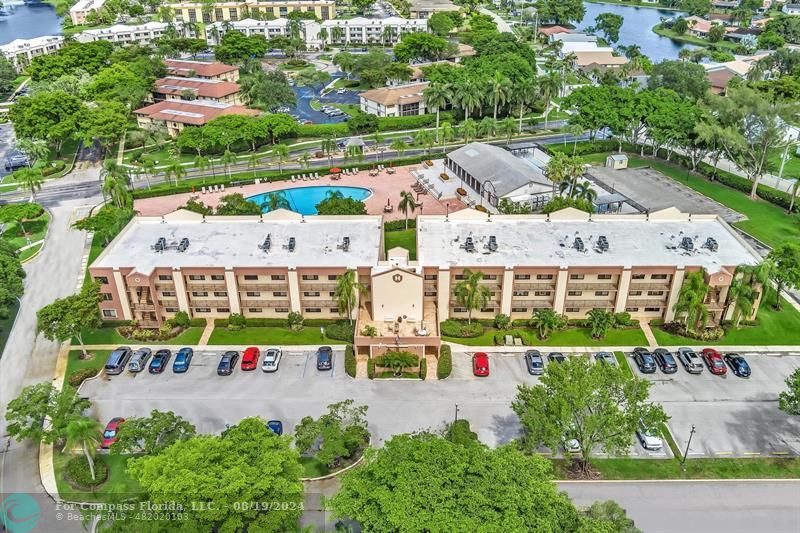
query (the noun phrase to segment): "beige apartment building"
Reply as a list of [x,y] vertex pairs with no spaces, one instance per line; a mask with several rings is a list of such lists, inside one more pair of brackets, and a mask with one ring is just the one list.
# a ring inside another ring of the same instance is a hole
[[313,12],[319,20],[328,20],[336,17],[336,5],[334,0],[288,0],[260,1],[244,0],[246,1],[198,2],[189,2],[171,3],[166,5],[174,10],[176,19],[181,22],[206,23],[229,21],[236,21],[253,18],[255,12],[264,18],[285,18],[293,11]]

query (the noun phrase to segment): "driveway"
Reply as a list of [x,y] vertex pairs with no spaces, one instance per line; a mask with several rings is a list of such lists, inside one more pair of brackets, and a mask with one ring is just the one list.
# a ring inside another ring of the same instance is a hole
[[311,106],[311,101],[315,99],[323,103],[353,104],[358,105],[359,101],[358,94],[350,90],[342,94],[338,94],[334,91],[324,96],[320,96],[320,88],[309,86],[295,87],[293,89],[296,95],[297,101],[296,106],[289,111],[289,114],[296,115],[302,120],[309,120],[316,124],[321,124],[338,123],[346,121],[348,117],[346,114],[338,117],[331,117],[320,111],[314,110]]
[[11,173],[5,169],[5,159],[8,154],[15,147],[15,137],[12,123],[6,123],[4,124],[0,124],[0,183],[2,183],[5,176]]

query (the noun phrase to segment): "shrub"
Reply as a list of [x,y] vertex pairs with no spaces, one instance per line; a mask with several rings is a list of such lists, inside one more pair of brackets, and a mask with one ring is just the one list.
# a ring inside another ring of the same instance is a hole
[[370,379],[374,379],[375,369],[375,364],[374,359],[370,357],[367,363],[368,378]]
[[69,460],[65,467],[65,476],[70,483],[78,488],[91,488],[99,486],[107,480],[108,476],[108,467],[104,459],[100,455],[94,459],[95,479],[92,479],[88,462],[84,455],[76,455]]
[[723,337],[725,333],[724,329],[718,327],[701,329],[700,331],[694,332],[688,332],[684,324],[677,322],[670,322],[662,325],[662,329],[670,334],[682,336],[701,341],[711,341],[718,340]]
[[440,324],[440,331],[443,336],[463,338],[472,338],[480,336],[484,330],[484,326],[478,322],[472,322],[470,325],[466,320],[456,319],[447,319]]
[[464,446],[474,445],[478,443],[478,437],[476,432],[472,431],[468,420],[464,419],[459,419],[448,425],[445,434],[445,439],[457,444]]
[[243,315],[235,313],[231,313],[228,319],[228,324],[227,329],[233,331],[238,331],[245,328],[247,324],[245,317]]
[[629,327],[635,324],[636,321],[632,321],[630,313],[626,312],[614,313],[614,327]]
[[155,341],[161,341],[171,339],[180,334],[185,329],[178,327],[172,328],[166,324],[159,329],[143,328],[136,326],[127,326],[116,328],[119,334],[127,339],[146,342]]
[[0,222],[23,221],[37,218],[43,214],[44,210],[41,205],[34,203],[24,203],[20,204],[8,204],[0,207]]
[[190,326],[192,321],[188,315],[185,311],[178,311],[173,318],[169,319],[168,322],[172,327],[179,327],[186,328]]
[[[384,231],[398,231],[405,230],[405,220],[399,220],[389,221],[384,223]],[[408,220],[408,229],[416,228],[416,218],[412,218]]]
[[349,342],[353,342],[354,332],[354,323],[344,320],[336,322],[330,324],[325,327],[325,333],[329,338]]
[[350,132],[345,121],[341,123],[328,124],[300,125],[298,131],[298,137],[322,137],[329,135],[340,137],[348,135]]
[[[391,131],[422,128],[435,125],[436,118],[436,114],[427,114],[423,115],[416,115],[400,117],[383,117],[378,119],[378,131]],[[452,114],[443,111],[440,115],[440,122],[452,122]]]
[[505,345],[505,337],[507,333],[503,331],[498,331],[500,332],[495,333],[493,338],[494,342],[494,345],[501,346]]
[[43,170],[42,173],[43,176],[46,177],[50,176],[56,173],[64,170],[66,166],[66,162],[59,160],[48,164]]
[[136,148],[138,149],[131,150],[130,153],[129,157],[131,161],[136,162],[140,161],[144,153],[144,149],[142,148]]
[[192,327],[205,327],[208,321],[204,318],[192,318],[188,324]]
[[68,380],[69,385],[77,389],[87,378],[93,377],[97,375],[99,370],[91,368],[83,368],[76,371],[69,375]]
[[420,369],[419,373],[420,377],[421,380],[425,380],[427,375],[427,361],[424,357],[420,362]]
[[397,366],[405,368],[410,367],[417,366],[420,359],[418,355],[407,351],[386,351],[388,352],[374,358],[376,366],[389,367],[393,367]]
[[501,313],[494,316],[494,327],[501,330],[508,329],[511,322],[511,318],[507,315]]
[[374,115],[360,112],[353,115],[346,123],[350,132],[357,134],[372,133],[378,130],[378,117]]
[[301,329],[303,325],[304,318],[300,313],[296,312],[290,312],[287,316],[287,324],[289,328],[296,331]]
[[351,377],[355,378],[357,370],[357,362],[353,345],[348,344],[345,349],[345,370],[347,374]]
[[441,345],[440,350],[437,368],[437,378],[441,380],[447,378],[451,374],[452,368],[452,355],[450,345]]
[[366,325],[363,329],[361,333],[364,336],[371,337],[375,337],[377,334],[377,329],[375,326],[371,325]]

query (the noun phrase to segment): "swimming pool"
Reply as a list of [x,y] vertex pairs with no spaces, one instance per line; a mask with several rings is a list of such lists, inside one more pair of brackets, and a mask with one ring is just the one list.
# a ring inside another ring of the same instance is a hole
[[270,209],[268,205],[273,195],[284,198],[292,211],[306,215],[312,215],[317,214],[316,205],[334,192],[339,192],[346,198],[351,198],[363,201],[373,194],[370,189],[360,187],[340,186],[305,186],[301,187],[283,189],[262,193],[247,199],[262,205],[262,212],[268,212]]

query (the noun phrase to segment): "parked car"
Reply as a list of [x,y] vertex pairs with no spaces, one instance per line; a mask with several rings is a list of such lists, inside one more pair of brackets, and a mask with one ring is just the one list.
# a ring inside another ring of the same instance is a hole
[[751,369],[745,358],[739,354],[735,353],[726,353],[723,358],[730,368],[733,373],[738,377],[745,378],[749,378],[751,374]]
[[110,353],[104,368],[107,375],[117,375],[123,372],[132,354],[131,348],[126,346],[119,347]]
[[102,434],[101,449],[107,449],[118,440],[118,432],[120,427],[125,420],[123,417],[114,417],[107,424]]
[[344,88],[340,88],[335,92],[338,94],[342,94],[346,93],[346,89]]
[[151,360],[148,369],[149,373],[154,374],[158,374],[162,373],[168,364],[172,354],[169,349],[162,349],[157,351]]
[[667,350],[663,348],[657,348],[652,352],[657,364],[663,373],[668,374],[676,373],[678,369],[677,364],[672,354]]
[[262,364],[262,371],[267,372],[274,372],[278,370],[280,361],[282,357],[282,351],[278,348],[268,348],[265,353]]
[[617,362],[613,353],[609,352],[599,352],[594,355],[595,360],[599,363],[606,364],[613,366],[617,366]]
[[173,373],[183,373],[187,372],[193,356],[193,349],[186,347],[180,349],[177,353],[173,365]]
[[641,421],[638,430],[637,428],[636,434],[643,448],[647,450],[660,450],[663,446],[663,442],[659,435],[658,431],[652,428],[648,428]]
[[489,366],[489,359],[487,354],[483,352],[478,352],[473,355],[472,359],[473,369],[473,374],[478,377],[488,377],[490,373]]
[[643,373],[648,374],[656,372],[656,364],[655,359],[650,351],[642,347],[636,347],[633,352],[633,356],[639,370]]
[[152,354],[152,350],[149,348],[141,348],[133,352],[128,364],[128,368],[130,372],[135,373],[141,372],[146,366],[148,360]]
[[541,353],[537,350],[527,350],[524,356],[525,361],[528,372],[532,375],[542,375],[544,371],[544,362]]
[[331,370],[333,363],[333,354],[331,346],[321,346],[317,351],[317,361],[316,365],[318,370],[322,371]]
[[260,358],[260,350],[256,347],[247,347],[243,353],[241,365],[241,369],[244,371],[252,370],[256,369]]
[[581,452],[580,442],[576,439],[572,438],[566,438],[562,440],[562,444],[564,448],[567,453],[577,453]]
[[692,374],[699,374],[703,372],[703,363],[701,358],[692,348],[682,347],[677,349],[677,357],[686,371]]
[[275,434],[279,436],[283,434],[283,425],[281,421],[277,420],[268,420],[267,425],[268,429],[272,430]]
[[548,361],[552,363],[554,362],[557,363],[562,363],[566,362],[566,356],[563,354],[559,352],[552,352],[548,354]]
[[727,369],[721,355],[717,350],[710,348],[704,348],[702,351],[702,356],[705,363],[711,373],[717,375],[727,375]]
[[231,375],[235,367],[237,361],[239,357],[239,353],[235,351],[226,351],[223,355],[218,365],[217,370],[217,374],[221,376]]

